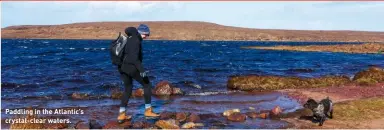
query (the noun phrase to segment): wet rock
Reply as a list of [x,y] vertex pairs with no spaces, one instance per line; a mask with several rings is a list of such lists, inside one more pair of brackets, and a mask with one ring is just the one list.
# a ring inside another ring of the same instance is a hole
[[282,111],[281,107],[277,106],[276,106],[271,110],[269,115],[272,117],[278,117],[282,112]]
[[124,123],[120,124],[116,121],[110,121],[104,125],[103,129],[127,129],[131,127],[131,122],[129,121],[125,121]]
[[192,113],[191,113],[188,118],[187,121],[188,122],[192,122],[196,123],[201,121],[200,117],[196,114]]
[[238,112],[230,114],[227,118],[229,121],[240,122],[244,122],[246,119],[246,115]]
[[187,114],[182,112],[180,112],[176,114],[176,120],[179,120],[177,121],[182,122],[186,120],[187,118]]
[[89,95],[85,93],[74,92],[71,96],[72,99],[88,99]]
[[240,113],[240,109],[230,109],[232,110],[228,110],[224,112],[223,111],[223,116],[228,116],[234,113]]
[[102,129],[102,125],[95,120],[91,119],[90,121],[89,119],[89,125],[90,129]]
[[183,93],[181,89],[179,88],[174,87],[173,89],[172,87],[172,95],[182,95]]
[[180,127],[183,129],[191,129],[192,128],[204,126],[202,123],[200,123],[188,122],[184,124]]
[[122,95],[123,97],[123,92],[121,91],[115,90],[111,92],[111,98],[114,99],[121,99]]
[[255,112],[248,112],[245,114],[249,117],[254,119],[258,117],[258,114]]
[[178,125],[177,121],[173,119],[168,119],[170,120],[160,120],[155,123],[156,126],[161,128],[164,129],[179,129],[180,127]]
[[353,81],[359,84],[360,85],[372,85],[377,83],[384,82],[384,72],[383,68],[375,67],[370,67],[369,69],[362,71],[359,72],[354,76]]
[[262,113],[258,115],[259,118],[266,119],[268,118],[268,113]]
[[156,86],[154,90],[154,94],[160,96],[168,96],[172,94],[172,89],[171,84],[167,81],[162,81],[160,82],[156,85]]
[[144,90],[141,88],[136,90],[135,91],[133,95],[135,97],[143,97],[144,93]]
[[170,119],[175,117],[176,113],[172,112],[168,112],[164,111],[165,112],[161,112],[160,115],[159,119],[163,120]]
[[134,123],[133,122],[132,128],[135,129],[151,128],[152,128],[155,126],[147,122],[139,121]]
[[75,129],[90,129],[90,127],[89,123],[88,123],[84,121],[80,121],[75,124]]
[[45,125],[44,123],[44,128],[47,129],[64,129],[68,128],[68,124],[64,123],[46,123]]

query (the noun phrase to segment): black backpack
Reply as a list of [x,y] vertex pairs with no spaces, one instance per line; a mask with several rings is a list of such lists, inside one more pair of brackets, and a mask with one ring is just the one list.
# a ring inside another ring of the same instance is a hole
[[121,33],[120,31],[119,34],[119,35],[116,40],[112,41],[112,43],[111,43],[109,48],[110,52],[111,60],[112,60],[112,64],[117,65],[122,65],[124,57],[123,56],[124,52],[124,48],[126,44],[127,41],[127,37],[122,34]]

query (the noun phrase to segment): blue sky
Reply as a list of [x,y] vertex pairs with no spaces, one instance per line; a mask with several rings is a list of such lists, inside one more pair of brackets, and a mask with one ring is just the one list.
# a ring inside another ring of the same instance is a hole
[[88,2],[35,2],[1,2],[1,26],[4,27],[15,25],[42,25],[63,24],[79,22],[118,21],[203,21],[216,23],[224,25],[253,28],[274,29],[320,30],[354,30],[377,31],[384,31],[384,2],[154,2],[110,1],[98,2],[94,1]]

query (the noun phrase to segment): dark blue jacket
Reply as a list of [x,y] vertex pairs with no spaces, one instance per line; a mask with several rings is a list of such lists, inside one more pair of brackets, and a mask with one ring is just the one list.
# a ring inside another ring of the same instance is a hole
[[129,27],[125,29],[125,33],[126,33],[128,37],[127,42],[124,49],[124,56],[123,63],[121,67],[121,70],[126,73],[131,73],[135,71],[143,72],[145,71],[143,66],[142,63],[143,56],[142,55],[142,47],[141,43],[143,39],[142,38],[138,31],[135,27]]

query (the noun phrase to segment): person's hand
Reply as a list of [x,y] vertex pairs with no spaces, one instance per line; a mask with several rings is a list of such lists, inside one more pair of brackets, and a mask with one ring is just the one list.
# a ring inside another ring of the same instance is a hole
[[141,71],[140,76],[144,78],[144,77],[148,77],[147,76],[148,71],[144,71],[146,72],[142,72]]

